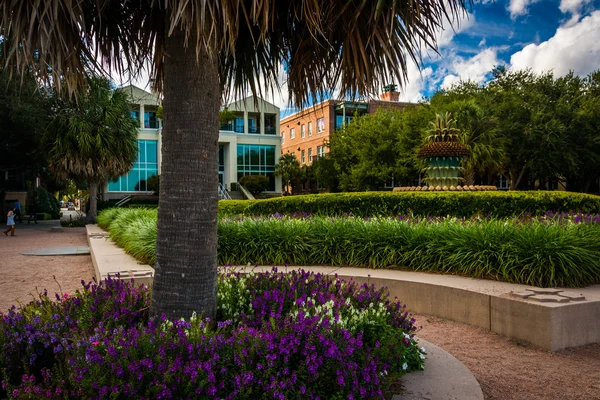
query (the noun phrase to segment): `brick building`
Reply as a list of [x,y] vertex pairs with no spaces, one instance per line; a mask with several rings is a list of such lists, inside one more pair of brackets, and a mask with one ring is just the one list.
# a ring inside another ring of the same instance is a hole
[[395,85],[388,85],[378,100],[360,101],[346,101],[326,100],[280,120],[280,134],[282,138],[281,146],[282,154],[291,153],[295,155],[301,165],[310,165],[315,158],[324,155],[327,151],[324,145],[325,140],[329,139],[331,133],[351,121],[354,115],[373,114],[380,108],[402,109],[413,104],[399,101],[399,93],[395,89]]

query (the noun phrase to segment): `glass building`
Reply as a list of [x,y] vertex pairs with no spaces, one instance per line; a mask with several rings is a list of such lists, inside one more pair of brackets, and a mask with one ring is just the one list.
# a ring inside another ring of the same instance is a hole
[[263,175],[269,177],[269,186],[267,190],[271,191],[275,191],[275,163],[276,145],[271,145],[237,144],[237,176],[238,182],[243,176],[250,175]]
[[131,171],[127,174],[120,177],[114,181],[108,183],[108,192],[143,192],[147,191],[146,183],[148,178],[158,174],[158,150],[157,141],[153,140],[138,140],[138,157]]

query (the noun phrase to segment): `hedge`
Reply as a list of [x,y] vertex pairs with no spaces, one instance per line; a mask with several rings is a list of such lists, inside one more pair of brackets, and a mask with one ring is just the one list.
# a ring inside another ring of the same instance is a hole
[[600,196],[568,192],[544,191],[513,191],[507,192],[379,192],[341,193],[293,196],[251,201],[220,201],[219,208],[221,215],[243,214],[253,216],[268,216],[276,213],[289,214],[301,212],[329,216],[353,215],[362,217],[407,215],[420,216],[445,216],[468,217],[478,215],[502,218],[530,214],[535,216],[544,214],[550,210],[557,212],[580,211],[587,213],[600,213]]
[[37,220],[48,220],[57,219],[52,217],[54,216],[48,213],[37,213]]

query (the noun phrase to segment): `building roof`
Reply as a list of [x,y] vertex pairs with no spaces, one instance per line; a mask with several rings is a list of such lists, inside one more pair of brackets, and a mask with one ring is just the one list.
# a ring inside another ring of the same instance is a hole
[[280,110],[277,106],[259,97],[253,96],[248,96],[248,97],[228,104],[226,109],[233,111],[241,111],[258,112],[262,111],[266,113],[275,113],[279,114]]
[[120,89],[126,91],[130,97],[132,104],[154,105],[158,106],[162,103],[158,94],[149,92],[142,89],[134,85],[128,85],[120,88]]

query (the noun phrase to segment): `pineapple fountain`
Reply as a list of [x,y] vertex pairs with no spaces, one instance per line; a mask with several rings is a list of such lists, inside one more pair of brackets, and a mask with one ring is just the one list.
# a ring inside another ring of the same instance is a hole
[[424,170],[427,176],[424,180],[428,186],[420,187],[402,187],[394,189],[399,191],[416,190],[442,191],[496,190],[496,186],[461,186],[460,184],[464,179],[458,175],[462,172],[461,160],[470,155],[469,149],[463,144],[459,142],[459,135],[460,131],[456,126],[456,121],[452,119],[448,112],[443,115],[437,115],[435,121],[431,122],[432,127],[428,132],[431,134],[426,138],[426,142],[418,151],[417,156],[425,160],[427,166]]

